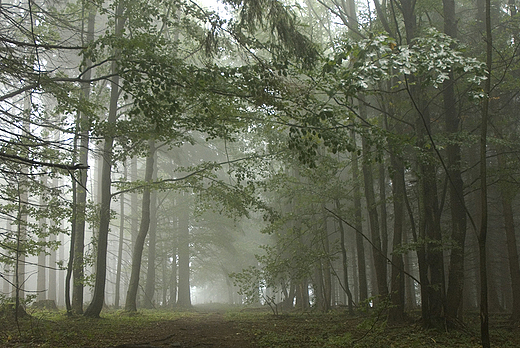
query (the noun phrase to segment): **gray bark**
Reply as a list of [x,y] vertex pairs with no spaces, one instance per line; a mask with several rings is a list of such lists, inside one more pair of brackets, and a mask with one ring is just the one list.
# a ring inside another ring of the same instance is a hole
[[[145,242],[150,226],[151,190],[149,186],[146,186],[143,193],[142,206],[142,213],[140,227],[135,242],[132,257],[131,275],[125,305],[125,311],[137,311],[137,294],[139,286],[139,280],[142,260],[142,256]],[[152,181],[154,166],[155,140],[151,139],[148,142],[149,148],[149,152],[146,160],[145,183],[151,183]]]
[[[100,216],[97,244],[94,290],[91,303],[83,315],[90,317],[99,317],[104,304],[105,294],[107,250],[110,219],[110,208],[112,196],[111,192],[112,154],[114,139],[113,135],[107,134],[104,139],[103,152],[102,150],[103,161],[101,174],[102,178],[100,187],[101,191]],[[117,117],[119,90],[119,79],[117,63],[113,61],[111,68],[113,75],[111,83],[111,94],[108,118],[106,122],[111,125],[116,124]],[[123,17],[124,4],[119,2],[116,12],[116,25],[115,36],[121,36],[126,18]]]

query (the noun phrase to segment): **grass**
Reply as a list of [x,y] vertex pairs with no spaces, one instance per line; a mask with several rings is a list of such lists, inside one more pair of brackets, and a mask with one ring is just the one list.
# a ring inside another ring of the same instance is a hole
[[68,317],[64,311],[54,312],[38,310],[29,311],[30,317],[19,319],[19,325],[11,318],[0,318],[0,346],[25,347],[40,347],[44,348],[102,346],[108,347],[116,344],[121,340],[132,336],[139,337],[142,333],[153,329],[160,321],[170,321],[196,315],[189,312],[155,311],[140,312],[131,315],[123,311],[104,311],[101,319],[95,319],[78,316]]
[[[412,319],[400,326],[387,327],[385,320],[374,320],[375,316],[370,315],[358,316],[349,316],[340,312],[332,312],[327,314],[293,314],[274,317],[266,313],[234,313],[228,314],[228,318],[242,322],[242,326],[250,331],[255,338],[257,347],[281,348],[312,347],[338,348],[345,347],[361,348],[422,347],[444,347],[475,348],[480,347],[478,315],[474,314],[469,315],[466,319],[466,325],[464,329],[447,331],[429,330],[422,328],[418,321]],[[520,327],[511,324],[501,325],[504,321],[501,317],[496,317],[491,321],[499,324],[491,327],[492,347],[509,348],[515,348],[520,347]]]
[[[108,311],[102,313],[103,319],[91,319],[80,316],[69,317],[63,312],[53,312],[34,310],[29,318],[21,319],[19,328],[12,319],[0,318],[0,346],[17,348],[26,347],[112,347],[127,341],[141,342],[145,336],[158,337],[166,333],[164,327],[167,322],[170,326],[168,330],[185,328],[196,323],[203,323],[216,313],[220,313],[218,319],[240,330],[240,334],[247,337],[252,347],[267,348],[315,347],[334,348],[350,347],[354,348],[441,347],[475,348],[480,347],[479,339],[478,316],[474,315],[467,316],[465,329],[446,332],[424,329],[417,323],[412,321],[401,326],[387,327],[383,319],[375,321],[372,315],[351,316],[339,311],[324,314],[316,313],[293,313],[274,316],[268,311],[250,311],[235,307],[214,306],[210,308],[198,308],[197,311],[145,310],[132,315],[121,311]],[[496,348],[520,347],[520,327],[508,323],[501,318],[497,317],[491,320],[492,346]]]

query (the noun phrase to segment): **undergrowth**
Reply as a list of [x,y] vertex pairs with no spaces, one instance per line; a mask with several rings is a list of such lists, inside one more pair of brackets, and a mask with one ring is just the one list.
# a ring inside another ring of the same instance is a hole
[[[374,348],[441,347],[474,348],[480,347],[479,336],[478,315],[466,316],[464,329],[447,332],[423,329],[418,321],[411,320],[400,326],[388,326],[381,315],[376,321],[373,312],[351,316],[339,310],[324,314],[312,312],[302,313],[289,313],[275,316],[261,309],[248,309],[225,307],[214,307],[198,308],[194,311],[150,310],[143,310],[131,315],[123,311],[103,311],[101,319],[92,319],[79,316],[68,317],[64,311],[54,312],[39,310],[28,310],[29,316],[20,320],[20,330],[7,318],[0,318],[0,346],[16,348],[27,347],[113,347],[127,341],[140,342],[146,335],[165,334],[161,329],[166,322],[181,330],[189,330],[190,323],[204,323],[209,318],[217,318],[240,331],[240,335],[247,337],[251,347],[268,348],[314,347],[333,348]],[[491,320],[492,347],[499,348],[520,347],[519,327],[512,324],[498,317]]]
[[65,311],[28,310],[29,316],[19,320],[20,331],[14,322],[8,318],[0,318],[0,347],[47,347],[51,348],[66,347],[87,347],[100,346],[109,347],[118,342],[118,338],[127,339],[133,336],[137,337],[162,321],[170,321],[195,315],[196,313],[154,310],[140,311],[136,313],[130,313],[120,310],[115,310],[103,312],[102,318],[94,319],[81,316],[68,316]]

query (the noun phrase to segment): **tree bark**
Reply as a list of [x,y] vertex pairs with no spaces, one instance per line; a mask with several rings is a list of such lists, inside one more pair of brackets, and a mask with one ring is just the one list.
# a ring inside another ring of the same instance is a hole
[[[366,262],[364,244],[362,233],[363,232],[362,221],[361,192],[360,185],[358,155],[355,151],[352,154],[352,166],[353,194],[354,213],[355,217],[354,226],[358,232],[355,233],[357,258],[359,289],[359,302],[361,303],[368,299],[368,292],[366,268]],[[352,139],[356,140],[355,132],[352,130],[351,135]]]
[[[515,322],[520,320],[520,270],[515,229],[514,214],[512,204],[513,198],[516,193],[511,194],[511,190],[508,190],[508,184],[502,183],[500,190],[500,195],[502,207],[507,245],[509,268],[511,280],[512,292],[512,309],[511,320],[515,321]],[[503,153],[498,155],[499,171],[502,173],[507,170]],[[505,175],[502,175],[502,180],[506,179]]]
[[381,229],[382,251],[384,256],[388,258],[388,238],[389,240],[388,231],[388,218],[386,202],[386,176],[385,163],[383,159],[378,165],[379,175],[379,197],[381,210]]
[[[104,142],[102,154],[103,158],[101,176],[101,193],[100,214],[99,229],[97,243],[96,262],[96,266],[94,290],[91,303],[83,315],[90,317],[99,317],[104,304],[105,294],[107,250],[110,219],[110,208],[112,196],[111,192],[112,154],[114,139],[114,135],[108,134],[104,137]],[[117,63],[113,61],[111,69],[113,75],[111,83],[111,94],[108,118],[106,119],[107,124],[112,125],[116,123],[117,118],[119,91],[119,79]],[[116,11],[116,26],[115,33],[116,37],[121,36],[126,18],[123,17],[124,4],[122,2],[118,4]],[[119,55],[116,50],[116,56]]]
[[362,137],[362,144],[364,159],[362,167],[365,196],[369,218],[369,222],[371,235],[371,239],[373,246],[373,257],[377,283],[378,295],[383,297],[388,295],[386,259],[382,253],[382,246],[377,208],[374,191],[374,182],[372,172],[372,166],[369,159],[370,151],[366,138]]
[[178,249],[178,257],[179,267],[178,271],[179,275],[178,282],[178,296],[177,305],[184,308],[191,307],[190,284],[190,265],[189,267],[190,257],[189,242],[190,238],[189,233],[189,216],[187,212],[184,216],[179,217],[179,226]]
[[[460,117],[457,111],[457,105],[454,88],[454,74],[450,70],[448,79],[443,84],[443,93],[444,103],[445,125],[450,141],[446,148],[447,158],[447,172],[450,198],[451,218],[451,237],[455,245],[451,250],[449,268],[448,284],[446,298],[446,314],[447,318],[462,319],[462,301],[464,281],[464,252],[467,222],[466,221],[466,210],[463,191],[464,185],[461,172],[461,150],[456,138],[459,129]],[[444,24],[444,32],[455,39],[457,35],[457,28],[455,14],[455,0],[443,0]]]
[[330,253],[329,233],[328,226],[328,217],[325,209],[323,209],[323,224],[321,240],[323,249],[322,251],[324,255],[321,261],[322,276],[323,288],[323,312],[327,312],[330,310],[332,301],[332,281]]
[[[145,242],[150,226],[151,194],[151,190],[149,186],[144,187],[142,202],[142,211],[140,227],[136,238],[132,255],[132,259],[131,274],[125,304],[125,310],[133,312],[137,311],[137,294],[139,286],[139,280],[142,260],[142,256]],[[155,140],[151,139],[148,142],[149,150],[146,160],[145,179],[145,183],[151,183],[152,181],[154,166]]]
[[487,133],[489,113],[489,102],[491,90],[492,50],[493,48],[491,26],[491,4],[490,0],[485,0],[485,21],[486,43],[486,58],[487,78],[484,85],[484,97],[482,103],[482,113],[480,143],[480,173],[481,207],[481,222],[478,241],[479,249],[479,269],[481,290],[480,293],[480,313],[481,335],[481,341],[483,348],[490,348],[489,324],[488,303],[488,286],[487,263],[486,247],[488,223],[488,206],[487,183]]
[[[87,200],[87,169],[80,169],[78,172],[77,184],[75,181],[76,191],[75,222],[74,239],[73,274],[73,282],[72,311],[77,314],[83,314],[84,272],[84,256],[85,222],[85,212]],[[79,152],[79,163],[88,166],[89,141],[90,123],[89,117],[85,112],[81,112],[78,116],[78,123],[80,143]],[[89,11],[87,30],[87,43],[92,42],[94,38],[95,10]],[[82,99],[89,101],[91,91],[90,82],[86,82],[82,84]],[[91,80],[91,70],[92,62],[87,58],[84,76],[85,81]]]
[[[348,264],[347,251],[345,241],[345,229],[341,220],[337,219],[340,235],[340,248],[342,257],[343,279],[343,288],[347,296],[348,304],[348,309],[350,314],[353,314],[353,299],[351,291],[349,286],[348,279]],[[340,213],[340,204],[339,199],[336,199],[335,202],[338,216]]]
[[[156,191],[151,192],[150,221],[150,225],[148,245],[148,263],[147,267],[145,291],[144,307],[150,309],[154,307],[155,282],[156,244],[157,222],[157,195]],[[153,172],[152,179],[157,179],[157,160],[155,159],[153,163]]]
[[[125,194],[121,193],[120,198],[120,223],[119,228],[118,251],[116,271],[115,292],[115,296],[114,307],[119,310],[120,306],[121,282],[122,265],[123,251],[124,242],[125,217]],[[124,167],[123,180],[126,180],[127,176],[127,167],[125,164]]]
[[[417,163],[419,194],[419,240],[421,244],[417,249],[421,285],[422,311],[424,326],[444,326],[443,321],[445,306],[445,290],[444,267],[440,223],[441,213],[439,209],[436,176],[436,170],[433,160],[434,154],[432,145],[428,141],[432,134],[429,106],[424,95],[420,79],[412,75],[407,75],[406,80],[408,89],[417,115],[415,124],[417,133],[416,145],[420,152],[417,157]],[[405,25],[407,44],[412,45],[415,37],[417,26],[415,11],[415,2],[410,0],[401,0],[401,8]]]
[[168,305],[171,308],[175,307],[177,303],[178,285],[178,269],[177,264],[178,254],[177,249],[178,251],[178,239],[174,236],[173,240],[172,253],[171,271],[170,288],[170,293]]
[[[46,300],[46,254],[43,250],[39,252],[38,257],[37,283],[37,301]],[[45,219],[41,219],[39,223],[39,227],[43,229],[45,224]],[[47,186],[47,178],[44,176],[42,179],[42,185],[43,187]],[[39,237],[39,242],[43,245],[45,244],[46,238]],[[43,198],[41,198],[40,201],[41,206],[44,206],[45,203]]]
[[404,212],[404,198],[405,190],[404,165],[402,160],[391,151],[392,177],[392,185],[394,213],[393,249],[391,258],[392,262],[391,283],[391,293],[390,298],[392,305],[389,311],[388,320],[389,323],[398,323],[404,320],[405,293],[404,284],[404,263],[401,249],[403,238]]

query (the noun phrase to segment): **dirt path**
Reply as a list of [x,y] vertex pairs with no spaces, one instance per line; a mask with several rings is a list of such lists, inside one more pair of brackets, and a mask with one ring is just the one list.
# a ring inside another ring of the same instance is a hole
[[179,347],[183,348],[200,347],[211,347],[242,348],[255,347],[252,341],[252,334],[243,331],[232,321],[226,320],[222,314],[218,313],[210,313],[169,321],[165,321],[157,322],[154,328],[151,328],[144,332],[133,334],[130,342],[113,346],[111,348],[146,348]]

